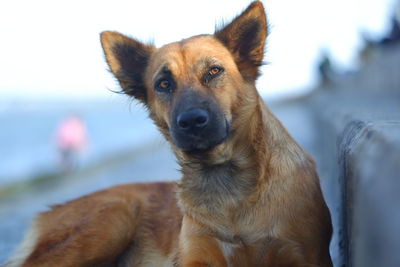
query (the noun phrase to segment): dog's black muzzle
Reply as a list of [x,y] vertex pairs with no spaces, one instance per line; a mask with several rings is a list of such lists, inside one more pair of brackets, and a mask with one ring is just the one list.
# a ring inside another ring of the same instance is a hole
[[181,149],[187,152],[197,152],[206,151],[215,146],[221,143],[228,137],[229,129],[229,125],[217,103],[212,97],[203,95],[196,92],[185,92],[175,103],[171,116],[171,127],[170,131],[174,144]]

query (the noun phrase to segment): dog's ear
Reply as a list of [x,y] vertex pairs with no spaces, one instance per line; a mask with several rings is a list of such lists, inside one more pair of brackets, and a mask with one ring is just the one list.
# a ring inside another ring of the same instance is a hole
[[116,77],[125,93],[132,96],[146,104],[146,87],[144,81],[144,75],[149,59],[155,48],[153,45],[147,45],[118,33],[114,32],[101,32],[101,42],[105,55],[106,60],[109,66],[111,71]]
[[265,42],[268,32],[265,12],[262,4],[259,0],[251,4],[244,12],[234,19],[231,23],[216,31],[214,35],[220,41],[230,50],[234,57],[239,70],[244,78],[249,81],[255,81],[259,74],[258,68],[262,63],[264,52],[264,48]]

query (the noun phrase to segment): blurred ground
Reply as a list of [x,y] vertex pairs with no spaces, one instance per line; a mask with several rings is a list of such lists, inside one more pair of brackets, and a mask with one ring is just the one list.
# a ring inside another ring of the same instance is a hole
[[[32,218],[38,212],[46,210],[48,206],[66,201],[103,188],[117,184],[125,183],[171,179],[179,179],[178,167],[166,143],[159,138],[147,145],[136,148],[107,161],[81,170],[77,172],[46,183],[38,189],[32,188],[2,199],[0,199],[0,263],[7,259],[20,241]],[[308,106],[302,102],[272,103],[269,106],[286,127],[295,139],[310,153],[314,155],[316,150],[315,137],[317,130]],[[322,186],[326,185],[322,182]]]

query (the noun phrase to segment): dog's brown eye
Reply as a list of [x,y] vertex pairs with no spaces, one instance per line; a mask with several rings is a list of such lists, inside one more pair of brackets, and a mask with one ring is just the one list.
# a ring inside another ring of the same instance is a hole
[[224,72],[224,68],[223,68],[219,66],[213,66],[209,68],[207,72],[205,72],[202,78],[202,80],[204,83],[208,83],[209,82],[215,78],[221,75],[222,72]]
[[162,80],[161,82],[160,80],[159,87],[163,89],[168,89],[170,86],[170,82],[167,80]]
[[158,91],[163,92],[167,92],[171,91],[172,87],[172,82],[168,79],[161,79],[156,83],[155,88]]
[[209,74],[212,76],[216,75],[221,72],[222,69],[219,67],[213,67],[209,70]]

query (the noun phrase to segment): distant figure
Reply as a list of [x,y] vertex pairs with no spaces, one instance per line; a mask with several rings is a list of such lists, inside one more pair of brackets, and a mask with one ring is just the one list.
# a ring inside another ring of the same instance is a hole
[[68,116],[62,121],[57,129],[56,134],[56,143],[61,155],[61,166],[63,171],[69,171],[75,166],[77,161],[77,157],[79,153],[83,149],[86,144],[87,140],[86,133],[86,129],[84,124],[82,120],[76,116]]
[[322,51],[321,56],[321,58],[318,64],[318,70],[320,78],[320,85],[321,87],[325,86],[333,84],[332,83],[332,76],[333,72],[332,65],[329,54],[327,51]]

